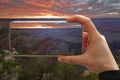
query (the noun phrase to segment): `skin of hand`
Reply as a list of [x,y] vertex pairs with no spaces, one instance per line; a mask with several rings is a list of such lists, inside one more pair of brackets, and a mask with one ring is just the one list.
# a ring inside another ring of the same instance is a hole
[[86,31],[87,32],[83,32],[82,37],[82,47],[87,49],[86,50],[85,53],[81,54],[83,55],[67,56],[58,56],[58,60],[59,62],[63,62],[67,63],[72,64],[82,65],[86,67],[91,71],[96,73],[100,73],[104,71],[115,70],[119,70],[119,68],[112,54],[110,49],[109,48],[107,43],[105,37],[98,32],[95,26],[92,22],[90,18],[80,15],[76,15],[74,16],[73,16],[69,18],[67,18],[67,22],[78,22],[82,24],[82,29],[83,27]]

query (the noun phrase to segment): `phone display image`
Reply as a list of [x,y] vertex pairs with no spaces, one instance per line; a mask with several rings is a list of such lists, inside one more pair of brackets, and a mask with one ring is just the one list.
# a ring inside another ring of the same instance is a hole
[[69,23],[65,21],[67,20],[61,20],[63,21],[57,20],[59,21],[55,20],[56,21],[52,20],[48,21],[46,20],[42,20],[40,21],[14,21],[10,23],[9,34],[9,48],[11,52],[12,55],[18,57],[32,57],[37,56],[35,57],[44,56],[49,56],[66,55],[76,55],[81,54],[82,50],[82,40],[81,35],[82,37],[82,32],[81,25],[78,23]]

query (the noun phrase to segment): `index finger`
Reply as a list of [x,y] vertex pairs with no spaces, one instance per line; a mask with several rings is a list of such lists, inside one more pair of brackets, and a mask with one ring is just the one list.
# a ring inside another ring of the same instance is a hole
[[74,16],[73,16],[69,18],[67,18],[67,22],[78,22],[82,24],[82,25],[88,33],[88,34],[92,35],[96,34],[100,34],[99,33],[96,28],[94,24],[93,23],[90,18],[80,15],[76,15]]

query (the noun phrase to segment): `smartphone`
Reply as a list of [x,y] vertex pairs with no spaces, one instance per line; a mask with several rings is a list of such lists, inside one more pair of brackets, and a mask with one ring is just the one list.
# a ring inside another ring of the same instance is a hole
[[57,57],[59,55],[78,55],[82,53],[82,29],[80,23],[71,23],[67,22],[65,18],[52,19],[46,18],[47,19],[31,20],[18,20],[10,22],[9,29],[9,46],[10,54],[15,57]]

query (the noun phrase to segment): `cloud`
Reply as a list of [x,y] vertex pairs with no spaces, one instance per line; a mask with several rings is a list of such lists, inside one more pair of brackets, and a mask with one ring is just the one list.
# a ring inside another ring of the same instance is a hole
[[[0,0],[0,18],[21,17],[27,17],[44,16],[48,15],[61,16],[72,15],[79,14],[84,15],[90,17],[119,17],[120,13],[119,7],[120,7],[119,5],[114,5],[112,4],[116,4],[120,3],[120,2],[115,1],[115,2],[111,0],[105,0],[98,1],[94,0]],[[110,13],[118,13],[116,14],[108,14]],[[113,2],[111,3],[110,1],[111,1]],[[110,5],[107,5],[108,4]]]
[[28,3],[26,4],[31,4],[35,6],[47,8],[52,8],[53,4],[54,4],[55,0],[24,0],[24,2]]
[[0,3],[8,3],[12,1],[9,0],[0,0]]

